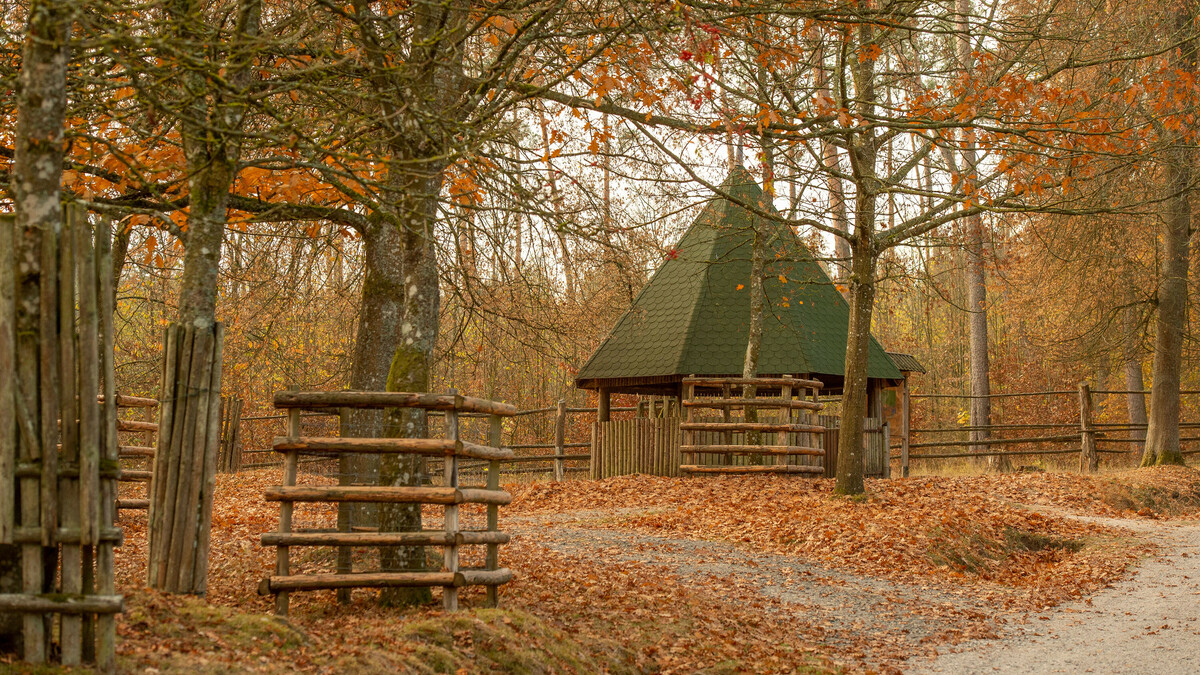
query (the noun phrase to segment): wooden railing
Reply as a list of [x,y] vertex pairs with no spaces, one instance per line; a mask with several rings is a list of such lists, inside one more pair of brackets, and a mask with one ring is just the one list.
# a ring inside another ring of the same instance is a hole
[[[902,427],[899,436],[900,444],[889,449],[901,451],[890,459],[900,461],[901,475],[908,476],[912,460],[935,460],[996,457],[1027,457],[1080,455],[1080,471],[1091,472],[1098,470],[1100,455],[1118,456],[1140,451],[1147,425],[1127,423],[1097,422],[1094,401],[1096,396],[1149,394],[1150,390],[1094,390],[1085,382],[1076,390],[1055,390],[991,394],[985,397],[947,394],[910,394],[905,389],[901,406]],[[1070,397],[1078,412],[1078,422],[1047,423],[1018,423],[932,428],[911,428],[911,400],[926,399],[970,400],[975,398],[1012,399],[1029,397]],[[983,439],[912,441],[917,435],[936,436],[946,434],[985,432]],[[965,448],[957,452],[910,452],[914,449],[936,449]],[[1184,423],[1179,424],[1180,429],[1200,429],[1200,423]],[[1180,442],[1200,442],[1200,436],[1181,436]],[[1200,395],[1200,390],[1181,390],[1180,395]],[[1100,445],[1126,444],[1128,449],[1106,448]],[[1183,454],[1198,454],[1200,449],[1184,449]],[[1034,436],[1014,436],[1019,432],[1035,432]],[[1031,444],[1036,449],[1010,449]],[[1142,432],[1140,437],[1131,432]],[[1124,432],[1122,436],[1109,435]]]
[[[155,399],[117,394],[115,398],[117,410],[143,409],[148,420],[118,419],[118,431],[140,435],[140,444],[119,445],[119,458],[121,465],[119,481],[142,483],[145,487],[144,496],[139,498],[116,499],[116,510],[123,510],[148,510],[150,501],[150,486],[153,474],[152,470],[158,433],[157,413],[159,402]],[[103,404],[103,395],[98,398]]]
[[[815,465],[787,463],[788,458],[798,456],[824,457],[826,452],[813,441],[813,434],[824,433],[825,427],[814,422],[812,416],[825,407],[814,399],[822,385],[819,381],[787,377],[773,378],[688,377],[683,379],[683,399],[684,421],[679,425],[684,437],[680,449],[684,462],[679,469],[684,473],[795,473],[822,474],[825,468]],[[732,455],[756,455],[773,460],[759,465],[734,465]],[[724,418],[720,421],[696,421],[695,412],[700,409],[720,410]],[[701,464],[695,460],[699,455],[719,455],[726,459],[721,465]],[[724,443],[701,442],[699,432],[724,435]],[[758,421],[757,412],[763,408],[775,412],[771,421]],[[736,432],[745,432],[744,443],[734,444],[731,437]],[[773,434],[774,442],[758,443],[759,434]],[[744,413],[740,420],[734,420],[732,414],[736,408]],[[777,397],[763,395],[767,389],[780,391]],[[808,443],[800,444],[793,441],[794,436],[805,439]],[[703,389],[714,393],[708,396],[698,395]]]
[[[276,614],[287,615],[289,593],[303,590],[442,586],[444,607],[448,612],[458,609],[458,587],[485,585],[489,606],[498,604],[498,587],[511,579],[511,571],[498,565],[498,546],[509,541],[508,535],[498,531],[498,507],[511,502],[511,495],[499,489],[500,461],[513,458],[512,450],[498,447],[502,418],[516,415],[515,407],[489,400],[445,394],[358,392],[300,392],[295,390],[276,393],[275,406],[288,410],[288,435],[274,439],[273,449],[284,456],[283,485],[267,489],[264,499],[280,503],[279,532],[262,534],[262,545],[277,547],[276,572],[260,584],[259,593],[276,595]],[[375,486],[367,485],[301,486],[296,484],[300,455],[336,456],[346,453],[385,455],[417,455],[443,458],[442,486]],[[326,408],[412,408],[442,411],[446,417],[446,438],[324,438],[300,436],[300,410]],[[332,533],[324,530],[296,530],[292,528],[293,504],[307,502],[441,505],[444,509],[443,529],[410,532],[352,531],[348,526]],[[440,571],[389,571],[354,572],[350,565],[349,548],[370,546],[441,546],[444,560]],[[339,549],[337,573],[291,574],[289,549],[294,546],[329,546]],[[489,445],[477,444],[460,439],[459,415],[486,415],[490,421]],[[488,462],[487,483],[481,487],[460,486],[459,459],[474,459]],[[459,506],[463,504],[486,504],[487,530],[466,530],[460,526]],[[487,545],[485,567],[472,569],[459,567],[459,546]]]

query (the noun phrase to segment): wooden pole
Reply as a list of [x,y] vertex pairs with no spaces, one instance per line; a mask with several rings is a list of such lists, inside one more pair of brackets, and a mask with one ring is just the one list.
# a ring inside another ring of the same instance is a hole
[[[497,415],[492,415],[489,420],[492,426],[488,431],[488,444],[495,448],[500,447],[503,442],[504,419]],[[500,460],[493,460],[488,463],[487,490],[500,490]],[[487,526],[488,532],[498,532],[500,528],[500,506],[496,504],[487,504]],[[487,569],[491,570],[500,569],[500,544],[487,544]],[[496,586],[488,586],[486,603],[488,607],[497,607],[500,603],[500,588]],[[592,452],[593,462],[596,455],[594,447]]]
[[[294,486],[296,482],[298,463],[298,451],[290,451],[285,454],[283,482],[285,486]],[[276,565],[276,576],[286,576],[290,574],[290,549],[286,546],[279,546],[277,550]],[[285,534],[290,533],[292,529],[293,502],[281,502],[279,532]],[[295,408],[288,409],[287,433],[288,437],[298,437],[300,433],[300,410]],[[276,595],[275,613],[280,616],[287,616],[289,607],[289,597],[287,592],[281,592]],[[299,391],[299,385],[289,385],[288,391]]]
[[[14,247],[14,221],[11,215],[0,215],[0,381],[13,383],[16,377],[15,338],[15,274],[13,257]],[[17,510],[15,483],[10,477],[15,475],[17,451],[15,395],[10,386],[0,393],[0,478],[0,512],[0,544],[12,544]]]
[[[105,398],[101,418],[104,432],[101,449],[103,463],[110,465],[117,465],[119,454],[117,431],[117,400],[115,384],[114,337],[113,315],[116,296],[111,273],[111,224],[106,218],[101,220],[97,233],[97,273],[100,303],[100,353],[103,394]],[[116,618],[111,612],[97,615],[95,642],[95,656],[97,669],[102,673],[115,673]],[[113,541],[100,541],[97,548],[95,593],[104,596],[115,596],[115,565]],[[117,490],[116,480],[108,479],[102,483],[99,506],[101,526],[108,527],[115,523]]]
[[[457,504],[445,504],[444,529],[450,543],[443,548],[444,571],[454,574],[459,571],[459,552],[453,538],[459,533],[459,508]],[[451,488],[458,489],[458,460],[456,455],[448,455],[444,462],[444,486]],[[459,441],[459,420],[457,410],[447,410],[445,416],[446,439],[453,441]],[[445,611],[452,612],[458,610],[458,588],[450,586],[443,587],[443,607]],[[457,396],[457,390],[451,390],[451,394]]]
[[611,390],[605,386],[598,389],[598,422],[610,422],[610,416]]
[[1098,454],[1096,450],[1095,432],[1092,426],[1092,403],[1090,387],[1087,383],[1080,383],[1079,387],[1081,456],[1080,473],[1094,473],[1098,471]]
[[557,404],[556,418],[555,423],[555,453],[556,457],[554,461],[554,478],[555,482],[559,482],[563,480],[565,475],[565,461],[562,457],[565,453],[566,402],[565,399],[560,399]]
[[901,450],[901,474],[903,478],[908,478],[910,473],[909,456],[909,448],[911,437],[911,405],[910,392],[907,377],[903,380],[902,391],[902,414],[901,418],[902,428],[901,433],[902,437],[901,441],[902,445]]

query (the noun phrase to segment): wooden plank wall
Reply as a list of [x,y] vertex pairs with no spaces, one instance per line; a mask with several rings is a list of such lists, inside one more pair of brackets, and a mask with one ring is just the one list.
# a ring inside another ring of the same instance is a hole
[[[594,423],[590,478],[599,479],[639,473],[660,476],[675,477],[680,475],[682,434],[679,429],[681,419],[677,417],[661,418],[639,418]],[[836,468],[839,416],[819,415],[817,421],[828,429],[814,441],[826,450],[826,457],[800,456],[786,458],[791,465],[825,465],[825,477],[833,477]],[[867,420],[866,448],[864,455],[864,474],[869,477],[886,477],[887,471],[885,436],[879,432],[880,420],[873,418]],[[728,458],[718,455],[705,455],[698,458],[699,463],[706,465],[738,465],[762,462],[757,457],[744,455]],[[737,444],[744,442],[744,432],[735,432],[731,441],[726,439],[723,432],[697,432],[697,442],[716,444],[731,442]],[[790,443],[807,444],[807,439],[793,438]]]

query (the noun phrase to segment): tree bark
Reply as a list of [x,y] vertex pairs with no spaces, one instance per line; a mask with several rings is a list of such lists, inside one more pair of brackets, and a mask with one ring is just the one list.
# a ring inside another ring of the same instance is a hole
[[[1141,466],[1184,464],[1180,443],[1180,390],[1183,342],[1187,321],[1187,287],[1192,213],[1190,198],[1192,174],[1192,150],[1189,142],[1179,137],[1164,151],[1166,186],[1169,197],[1160,235],[1161,254],[1163,265],[1158,290],[1155,349],[1152,374],[1152,387],[1148,426]],[[1193,38],[1185,41],[1174,59],[1176,68],[1184,73],[1196,72],[1196,44]],[[1180,34],[1191,34],[1195,17],[1189,8],[1180,8],[1176,17],[1176,28]]]
[[[433,228],[437,217],[437,199],[441,188],[443,167],[437,166],[410,181],[400,215],[402,222],[400,236],[404,275],[403,300],[403,319],[387,382],[387,391],[426,392],[430,390],[433,354],[439,328],[440,299]],[[419,485],[425,470],[425,458],[415,455],[389,455],[381,461],[379,484],[390,486]],[[387,412],[385,436],[396,438],[428,438],[428,421],[425,411],[413,409],[394,409]],[[420,504],[390,504],[380,506],[380,532],[412,531],[421,529]],[[382,571],[418,570],[425,566],[425,549],[421,547],[394,547],[381,550]],[[390,605],[409,605],[427,603],[432,597],[428,588],[392,588],[381,591],[381,602]]]
[[[851,256],[848,292],[849,298],[849,320],[846,351],[835,493],[845,495],[862,494],[865,490],[863,478],[863,455],[865,418],[868,412],[868,360],[875,289],[875,275],[879,251],[875,249],[875,222],[880,181],[877,175],[878,141],[872,133],[850,137],[849,149],[851,165],[856,185],[854,231],[850,236]],[[866,120],[874,115],[877,96],[874,78],[874,61],[870,59],[855,59],[849,66],[854,80],[856,112]],[[864,49],[875,41],[874,28],[862,24],[855,29],[860,47]]]
[[[247,107],[238,88],[250,84],[252,60],[244,48],[239,57],[225,64],[233,91],[209,91],[217,102],[213,103],[197,93],[207,91],[213,86],[207,80],[209,74],[192,70],[183,76],[187,103],[181,118],[184,154],[188,173],[189,207],[178,317],[181,324],[204,328],[214,324],[223,235],[227,217],[230,189],[237,174],[241,151],[241,133]],[[186,3],[171,13],[181,39],[190,41],[207,39],[200,27],[204,21],[201,4]],[[243,43],[255,40],[260,32],[261,0],[240,0],[236,34]]]
[[[966,250],[965,283],[967,291],[969,369],[971,390],[970,424],[978,429],[970,432],[970,439],[974,441],[987,440],[991,435],[984,427],[990,426],[990,366],[988,348],[988,315],[985,261],[984,224],[981,216],[977,214],[966,218]],[[969,17],[972,11],[972,0],[957,0],[956,36],[959,65],[964,76],[969,74],[975,66]],[[962,174],[960,179],[968,196],[972,196],[978,170],[975,130],[967,127],[962,133]],[[1007,458],[992,456],[985,461],[990,470],[1004,470],[1008,468]],[[984,445],[971,446],[971,452],[984,452],[990,448]]]
[[[1141,359],[1138,323],[1135,309],[1131,306],[1122,310],[1123,350],[1125,388],[1134,393],[1126,394],[1126,402],[1129,425],[1147,425],[1147,410],[1145,393],[1141,393],[1144,389],[1144,373]],[[1144,451],[1145,429],[1132,429],[1130,435],[1135,440],[1131,445],[1131,450]]]
[[[30,4],[18,83],[17,113],[11,181],[15,218],[11,250],[0,251],[0,255],[11,256],[15,275],[13,323],[2,324],[15,328],[16,378],[3,386],[17,389],[8,394],[19,398],[33,428],[41,426],[43,416],[54,413],[41,408],[39,390],[50,383],[40,381],[38,364],[42,335],[41,291],[45,275],[53,278],[54,270],[42,270],[44,233],[59,235],[62,227],[61,185],[64,156],[64,131],[67,102],[67,71],[71,26],[76,9],[70,0],[34,0]],[[54,580],[53,568],[47,564],[54,549],[44,548],[33,558],[35,548],[0,546],[0,592],[27,592],[26,582],[37,584],[36,579],[22,573],[41,566],[52,573],[43,575],[42,591],[52,591]],[[22,623],[37,619],[22,615],[0,614],[0,647],[20,648]],[[45,517],[37,511],[37,496],[21,495],[18,481],[14,503],[25,523]],[[39,645],[23,645],[26,659],[41,661],[46,654],[35,654]],[[46,449],[26,448],[18,454],[23,457],[40,457]],[[40,443],[40,438],[25,437],[21,445]],[[6,513],[0,517],[16,519],[17,514]],[[14,476],[0,476],[0,480],[13,481]]]
[[[855,495],[864,493],[863,450],[865,421],[868,411],[868,377],[867,368],[875,286],[876,256],[869,250],[863,250],[870,243],[857,234],[864,229],[863,220],[856,219],[856,235],[853,241],[848,293],[850,318],[848,330],[836,473],[835,494]],[[874,195],[865,198],[860,191],[860,210],[874,210]]]
[[[840,162],[837,148],[830,138],[822,138],[821,143],[822,160],[827,182],[830,215],[837,230],[847,235],[843,237],[836,237],[834,243],[834,254],[837,260],[832,266],[833,276],[836,281],[844,281],[847,275],[851,250],[849,239],[849,228],[844,186],[842,180],[837,174],[840,170]],[[818,94],[831,100],[828,82],[828,75],[822,50],[818,54],[819,62],[816,71],[816,83]]]

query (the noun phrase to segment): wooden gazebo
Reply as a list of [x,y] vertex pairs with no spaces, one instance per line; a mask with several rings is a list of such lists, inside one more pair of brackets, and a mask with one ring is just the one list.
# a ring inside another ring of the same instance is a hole
[[[602,421],[611,393],[632,393],[679,397],[684,376],[741,376],[750,322],[749,285],[754,214],[733,201],[718,197],[707,206],[577,375],[576,387],[598,391]],[[771,239],[766,256],[764,326],[758,369],[761,376],[791,376],[821,380],[824,393],[841,393],[849,316],[848,305],[824,270],[785,222],[761,218],[757,228]],[[903,375],[880,345],[872,337],[868,365],[869,384],[877,413],[877,392],[883,387],[901,383]],[[745,169],[734,168],[722,188],[741,203],[757,204],[762,211],[773,212],[761,189]]]
[[[740,204],[754,204],[769,214],[774,209],[746,169],[734,168],[722,187],[733,199],[717,198],[710,202],[577,375],[576,386],[599,393],[599,424],[609,423],[610,397],[614,392],[681,398],[684,377],[740,377],[751,323],[749,291],[753,234],[756,229],[768,237],[764,281],[765,304],[758,373],[762,377],[791,377],[821,381],[821,395],[839,394],[842,388],[849,316],[849,306],[819,263],[787,223],[757,216]],[[882,347],[871,338],[868,366],[868,418],[880,422],[882,389],[902,383],[904,376]]]

